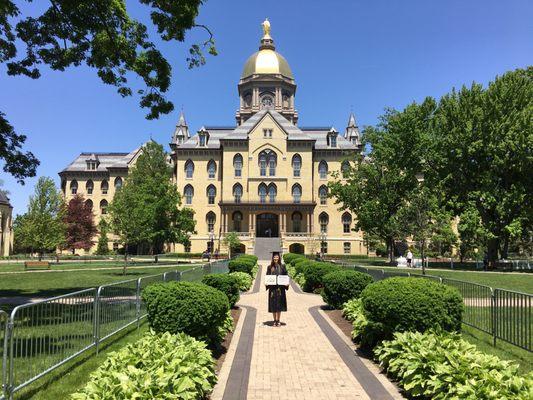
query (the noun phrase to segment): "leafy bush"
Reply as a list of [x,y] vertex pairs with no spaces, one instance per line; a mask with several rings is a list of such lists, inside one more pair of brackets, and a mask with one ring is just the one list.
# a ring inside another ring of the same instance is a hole
[[372,277],[369,275],[364,273],[351,270],[339,270],[325,274],[322,280],[324,289],[322,293],[322,296],[325,302],[336,309],[340,309],[346,301],[357,298],[359,297],[363,289],[373,281]]
[[231,272],[229,275],[234,277],[237,281],[240,291],[247,291],[251,288],[253,279],[250,275],[244,272]]
[[283,255],[283,261],[287,264],[294,264],[295,261],[299,259],[305,259],[305,256],[301,254],[289,253],[287,253]]
[[399,331],[418,331],[423,332],[429,329],[438,328],[448,331],[460,331],[462,315],[464,307],[462,297],[456,289],[442,284],[422,279],[395,277],[370,284],[360,293],[365,315],[368,319],[367,332],[375,337],[377,341],[392,338],[393,333]]
[[353,329],[351,335],[355,343],[360,343],[362,347],[372,347],[377,340],[373,331],[369,327],[369,323],[367,318],[365,315],[361,299],[351,299],[343,305],[343,315],[348,321],[352,322]]
[[257,263],[258,259],[258,257],[254,255],[248,254],[242,254],[235,258],[242,260],[248,260],[253,262],[254,264]]
[[242,256],[239,256],[229,262],[228,267],[230,272],[243,272],[247,273],[252,276],[253,272],[253,269],[256,264],[252,259],[248,258],[242,258]]
[[389,256],[387,246],[382,244],[381,244],[377,246],[375,250],[376,256],[381,257],[387,257]]
[[478,351],[476,347],[462,339],[459,334],[428,332],[423,333],[415,332],[394,333],[394,340],[384,342],[375,349],[375,354],[381,365],[391,377],[397,379],[404,390],[413,396],[437,400],[446,399],[479,400],[528,400],[533,398],[533,373],[523,376],[518,375],[518,365]]
[[305,278],[305,282],[303,290],[307,292],[312,292],[322,287],[323,287],[323,277],[327,274],[331,272],[339,270],[341,268],[336,265],[324,262],[310,262],[310,264],[297,264],[299,265],[303,265],[303,274]]
[[214,341],[216,343],[221,343],[224,339],[228,333],[233,331],[233,319],[230,312],[229,309],[224,320],[221,326],[218,327],[217,334]]
[[208,274],[203,276],[202,281],[205,284],[221,291],[227,296],[231,307],[233,307],[240,297],[239,283],[235,277],[229,274]]
[[174,335],[169,333],[158,335],[152,332],[135,342],[127,345],[118,351],[110,353],[108,357],[96,371],[91,374],[89,382],[80,392],[72,395],[72,400],[118,400],[135,399],[140,400],[163,399],[201,399],[209,394],[217,380],[214,368],[214,362],[211,355],[205,344],[185,334],[178,334]]
[[223,292],[201,283],[180,281],[154,284],[145,288],[142,293],[142,298],[147,307],[149,326],[158,333],[167,332],[174,333],[183,332],[201,340],[205,340],[213,344],[219,339],[219,327],[224,324],[229,308],[229,302],[227,297]]

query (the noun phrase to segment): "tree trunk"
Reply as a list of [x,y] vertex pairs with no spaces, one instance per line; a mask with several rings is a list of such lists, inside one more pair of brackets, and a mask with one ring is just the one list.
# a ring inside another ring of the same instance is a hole
[[394,264],[394,240],[393,238],[389,238],[388,241],[389,259],[389,264]]
[[422,267],[422,274],[424,275],[426,274],[425,267],[425,240],[422,240],[421,245],[421,249]]
[[38,253],[38,260],[39,262],[42,261],[43,252],[41,249]]
[[126,243],[124,251],[124,260],[123,275],[127,274],[126,273],[127,267],[127,256],[128,250],[128,246]]
[[501,251],[501,258],[503,259],[507,259],[508,255],[510,240],[510,239],[509,235],[506,235],[504,239],[503,247]]
[[493,267],[495,263],[498,259],[499,239],[497,238],[492,238],[494,239],[489,239],[487,245],[487,253],[488,257],[489,267]]

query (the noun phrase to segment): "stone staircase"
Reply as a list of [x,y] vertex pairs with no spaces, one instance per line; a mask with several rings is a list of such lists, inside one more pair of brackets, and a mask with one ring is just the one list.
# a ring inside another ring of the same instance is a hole
[[260,260],[270,260],[272,256],[272,252],[276,251],[281,252],[281,239],[278,237],[272,238],[256,237],[255,240],[254,253],[258,258]]

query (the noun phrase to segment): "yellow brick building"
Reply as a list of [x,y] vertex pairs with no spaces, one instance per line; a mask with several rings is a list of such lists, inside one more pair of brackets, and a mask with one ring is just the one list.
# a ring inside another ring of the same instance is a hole
[[[227,251],[223,239],[228,232],[237,232],[242,244],[242,251],[266,256],[272,250],[314,253],[321,251],[331,254],[362,254],[366,252],[361,233],[352,231],[355,217],[345,210],[339,210],[333,199],[328,198],[327,184],[333,179],[332,174],[341,171],[361,148],[358,129],[353,114],[349,118],[348,125],[342,135],[332,127],[299,127],[295,103],[296,83],[288,62],[275,49],[274,42],[270,35],[270,25],[266,20],[263,24],[264,34],[258,51],[246,61],[238,86],[239,102],[235,126],[225,127],[205,126],[192,136],[182,112],[170,144],[170,157],[173,168],[173,180],[182,196],[182,206],[194,208],[197,234],[191,236],[191,247],[186,249],[180,244],[169,244],[170,249],[177,252]],[[129,165],[134,162],[139,150],[129,153],[83,153],[61,173],[63,190],[67,198],[78,192],[91,200],[98,218],[112,198],[116,179],[126,179]],[[107,181],[107,193],[99,188]]]
[[13,229],[12,212],[13,208],[10,203],[9,199],[5,192],[0,190],[0,256],[8,256],[12,254],[13,246]]

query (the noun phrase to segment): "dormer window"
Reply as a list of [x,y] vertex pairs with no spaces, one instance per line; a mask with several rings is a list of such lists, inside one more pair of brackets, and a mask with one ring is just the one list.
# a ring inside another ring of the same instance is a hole
[[272,138],[272,136],[273,130],[271,129],[263,129],[263,132],[264,138]]
[[204,128],[203,128],[199,131],[198,132],[198,136],[199,140],[198,142],[200,147],[206,147],[208,143],[209,137],[209,132]]
[[98,161],[96,160],[87,160],[86,162],[87,166],[87,170],[97,170],[98,165]]
[[337,147],[337,140],[338,132],[334,129],[336,128],[331,128],[327,135],[327,139],[328,147],[335,148]]

